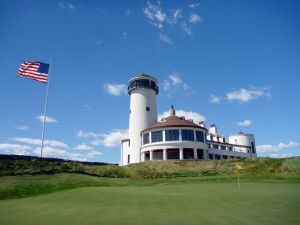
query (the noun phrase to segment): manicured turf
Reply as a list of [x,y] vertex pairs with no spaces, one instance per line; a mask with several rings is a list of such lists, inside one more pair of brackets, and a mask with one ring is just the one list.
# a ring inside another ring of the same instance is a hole
[[196,181],[182,182],[161,183],[150,186],[95,187],[86,187],[62,191],[28,198],[4,200],[0,200],[0,225],[44,225],[53,224],[58,225],[115,224],[164,224],[177,224],[181,225],[188,224],[216,224],[233,225],[258,224],[271,225],[300,224],[300,184],[291,182],[242,182],[240,191],[234,182],[223,182],[219,181],[211,182],[195,180]]

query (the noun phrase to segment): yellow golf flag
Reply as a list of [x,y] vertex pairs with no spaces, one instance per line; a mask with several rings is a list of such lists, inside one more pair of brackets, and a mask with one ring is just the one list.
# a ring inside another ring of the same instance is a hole
[[240,184],[239,175],[239,171],[243,169],[242,168],[238,163],[236,166],[237,180],[238,185],[238,189],[240,189]]

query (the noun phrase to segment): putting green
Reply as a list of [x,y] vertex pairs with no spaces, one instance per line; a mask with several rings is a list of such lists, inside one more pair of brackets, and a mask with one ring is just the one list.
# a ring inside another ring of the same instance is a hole
[[187,224],[220,224],[237,225],[253,224],[257,225],[262,224],[267,225],[300,224],[300,183],[281,183],[245,182],[241,184],[241,189],[237,190],[236,183],[206,182],[190,182],[174,184],[160,184],[152,186],[122,187],[88,187],[62,191],[44,195],[20,199],[0,200],[0,225],[45,225],[52,224],[59,225],[116,224],[147,224],[178,224],[182,225]]

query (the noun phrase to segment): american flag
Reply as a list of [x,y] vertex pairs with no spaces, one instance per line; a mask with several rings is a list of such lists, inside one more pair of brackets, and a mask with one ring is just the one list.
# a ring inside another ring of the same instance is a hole
[[45,63],[41,62],[30,62],[24,61],[21,65],[18,71],[17,76],[22,77],[22,76],[38,81],[38,82],[47,83],[49,68],[50,64]]

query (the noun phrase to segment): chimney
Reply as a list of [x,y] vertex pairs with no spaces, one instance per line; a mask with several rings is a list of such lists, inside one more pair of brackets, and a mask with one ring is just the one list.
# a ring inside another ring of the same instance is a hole
[[199,123],[199,127],[200,126],[205,128],[205,124],[204,121],[200,121]]
[[212,134],[217,136],[217,126],[214,124],[212,124],[209,129],[209,132]]

